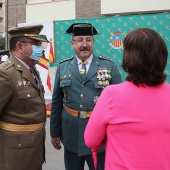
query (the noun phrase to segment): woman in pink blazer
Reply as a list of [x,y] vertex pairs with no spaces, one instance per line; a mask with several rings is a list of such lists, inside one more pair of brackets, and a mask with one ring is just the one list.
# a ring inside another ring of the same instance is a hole
[[165,43],[158,33],[148,28],[140,28],[128,34],[124,41],[124,50],[122,67],[127,73],[126,82],[116,85],[111,85],[105,88],[100,97],[94,109],[86,128],[84,136],[86,145],[94,151],[105,144],[106,146],[105,170],[170,170],[170,86],[165,82],[166,76],[164,72],[167,63],[168,53]]

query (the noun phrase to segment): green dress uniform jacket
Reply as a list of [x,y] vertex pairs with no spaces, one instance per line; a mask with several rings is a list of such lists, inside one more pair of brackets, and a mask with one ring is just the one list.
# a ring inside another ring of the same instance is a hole
[[[39,89],[30,71],[14,56],[10,56],[9,60],[1,64],[0,65],[0,121],[2,122],[19,125],[24,125],[37,124],[46,121],[46,112],[44,96],[44,89],[41,82],[40,77],[35,67],[34,68],[37,75],[39,79]],[[6,130],[2,129],[0,123],[0,170],[35,170],[40,169],[45,159],[44,140],[45,142],[45,130],[43,127],[39,130],[26,132],[24,131],[18,131]]]
[[[72,152],[77,153],[79,156],[90,155],[92,150],[85,146],[84,139],[84,131],[88,122],[88,118],[86,119],[79,118],[67,113],[67,111],[63,107],[63,103],[68,107],[77,111],[92,111],[94,107],[96,102],[102,91],[105,86],[109,84],[117,84],[122,82],[120,74],[117,66],[114,62],[107,58],[101,56],[99,57],[93,55],[93,58],[86,76],[84,81],[82,81],[79,71],[76,57],[71,58],[64,61],[59,64],[57,70],[53,92],[51,113],[50,126],[51,137],[60,137],[63,144],[66,149]],[[103,147],[99,152],[104,151]]]

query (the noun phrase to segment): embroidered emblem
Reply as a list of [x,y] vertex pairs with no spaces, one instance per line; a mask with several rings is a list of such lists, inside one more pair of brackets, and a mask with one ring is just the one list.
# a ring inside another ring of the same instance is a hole
[[123,44],[121,32],[119,31],[115,31],[117,32],[112,32],[110,33],[111,37],[110,38],[112,41],[113,42],[109,44],[112,48],[117,49],[123,48]]
[[23,81],[24,86],[27,86],[27,83],[26,85],[27,81]]
[[22,86],[22,81],[18,81],[18,86]]

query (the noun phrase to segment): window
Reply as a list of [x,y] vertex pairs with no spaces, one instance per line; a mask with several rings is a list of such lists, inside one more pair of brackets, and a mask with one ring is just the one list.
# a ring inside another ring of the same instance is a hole
[[0,3],[0,9],[1,11],[3,7],[3,3]]

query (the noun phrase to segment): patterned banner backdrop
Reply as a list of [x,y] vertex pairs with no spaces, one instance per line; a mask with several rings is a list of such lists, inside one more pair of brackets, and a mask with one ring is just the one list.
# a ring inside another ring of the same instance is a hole
[[[66,20],[54,21],[54,46],[56,61],[59,62],[67,58],[73,57],[75,54],[71,46],[71,36],[66,34],[65,33],[66,29],[73,23],[90,23],[94,25],[94,26],[100,34],[94,36],[95,42],[94,40],[95,46],[94,53],[98,56],[102,55],[111,58],[120,67],[120,71],[122,75],[123,81],[126,74],[121,68],[122,57],[123,51],[122,47],[123,45],[123,41],[125,37],[130,31],[143,27],[150,28],[158,32],[164,40],[168,48],[169,55],[170,57],[170,13],[166,13],[146,14],[131,15],[123,16],[114,16],[102,18],[83,19],[75,20]],[[170,83],[170,64],[168,59],[168,64],[165,71],[167,75],[167,82]]]

